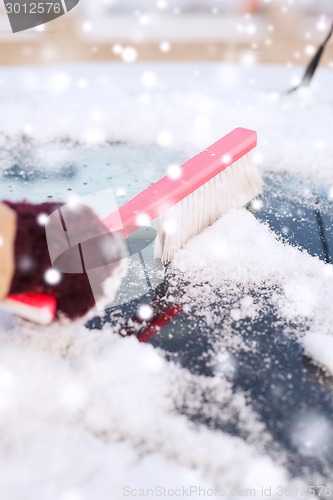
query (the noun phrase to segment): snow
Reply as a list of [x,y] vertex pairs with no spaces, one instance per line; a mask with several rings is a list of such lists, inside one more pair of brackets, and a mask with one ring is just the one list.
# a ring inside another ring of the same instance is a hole
[[313,332],[307,332],[303,339],[302,339],[305,351],[305,353],[321,366],[326,369],[333,375],[333,358],[332,354],[333,350],[333,336],[328,333],[324,333],[312,331]]
[[[284,244],[278,238],[268,227],[261,223],[248,211],[241,209],[230,212],[189,242],[174,258],[173,266],[190,277],[192,286],[208,282],[210,286],[209,293],[213,288],[221,290],[226,282],[229,290],[240,288],[245,290],[264,285],[271,288],[281,288],[284,295],[277,297],[277,304],[283,317],[290,320],[300,318],[309,318],[329,334],[333,318],[330,306],[333,289],[332,277],[326,272],[333,267],[324,263],[306,252]],[[243,309],[250,309],[249,297],[244,296]]]
[[[293,78],[302,76],[302,69],[297,67],[257,66],[253,59],[244,54],[244,65],[195,63],[189,64],[119,64],[69,65],[44,67],[2,68],[0,73],[1,137],[0,145],[8,149],[8,134],[11,139],[24,135],[38,141],[47,141],[69,137],[92,145],[107,140],[143,144],[159,142],[163,147],[181,150],[192,155],[239,125],[257,130],[259,135],[258,162],[273,171],[283,170],[308,177],[318,182],[333,183],[331,129],[332,121],[330,92],[331,71],[323,68],[315,79],[312,90],[293,95],[284,94],[292,85]],[[154,73],[154,88],[146,88],[146,72]],[[82,87],[82,81],[88,84]]]
[[[175,400],[185,396],[191,400],[188,389],[193,380],[186,371],[166,362],[160,353],[148,345],[141,345],[133,338],[121,338],[112,334],[108,326],[102,332],[94,334],[80,327],[60,330],[56,325],[45,331],[24,329],[10,333],[1,332],[0,371],[0,425],[2,437],[0,443],[0,463],[3,472],[0,483],[0,497],[6,499],[59,499],[73,491],[85,498],[122,498],[123,487],[146,488],[162,485],[172,488],[191,485],[203,488],[260,488],[262,484],[272,485],[288,484],[285,471],[238,438],[195,427],[175,411]],[[217,378],[201,382],[207,388],[222,384],[224,390],[220,396],[227,400],[232,396],[229,383]],[[255,417],[247,410],[248,428],[255,427]],[[241,396],[237,404],[240,412],[246,408]],[[264,467],[265,477],[260,476]]]
[[[187,290],[187,296],[196,301],[199,294],[204,308],[215,300],[217,290],[223,293],[241,293],[243,297],[238,307],[232,309],[230,313],[233,320],[237,321],[246,317],[256,318],[260,304],[253,304],[250,296],[253,291],[262,287],[271,290],[271,302],[275,305],[278,315],[285,323],[296,321],[300,323],[300,341],[304,342],[305,352],[333,373],[332,352],[328,347],[332,344],[332,333],[333,313],[331,305],[333,292],[333,267],[310,255],[306,252],[284,244],[268,227],[261,223],[248,211],[243,209],[230,212],[189,242],[176,256],[173,262],[174,267],[184,273],[191,283]],[[303,338],[305,328],[310,329]],[[209,287],[202,284],[208,283]]]
[[[213,377],[197,376],[164,359],[162,352],[131,338],[119,338],[108,325],[101,332],[88,331],[79,325],[57,325],[41,330],[25,323],[17,323],[8,314],[0,314],[0,468],[0,498],[14,500],[73,500],[123,498],[125,487],[146,489],[161,485],[171,489],[188,485],[225,490],[225,498],[237,498],[230,489],[255,488],[257,498],[261,497],[261,487],[272,487],[276,497],[276,486],[296,487],[303,482],[291,478],[285,465],[283,453],[274,461],[263,448],[272,442],[272,438],[242,391],[234,391],[231,380],[237,367],[232,353],[240,347],[241,339],[224,337],[223,349],[217,354]],[[243,67],[226,64],[103,64],[34,68],[0,68],[0,86],[2,169],[12,163],[14,145],[24,138],[47,152],[41,159],[49,170],[63,158],[54,159],[48,145],[65,139],[91,145],[111,141],[122,141],[144,145],[157,143],[167,150],[175,149],[185,156],[195,153],[239,125],[259,131],[259,146],[255,159],[263,172],[287,172],[324,185],[328,193],[333,184],[331,88],[333,76],[329,70],[320,70],[311,91],[290,95],[283,93],[302,72],[301,68],[257,67],[251,57],[245,57]],[[206,310],[218,289],[223,293],[241,292],[239,301],[230,310],[231,321],[258,317],[264,304],[253,300],[253,291],[266,287],[282,320],[299,322],[306,352],[322,365],[332,370],[331,328],[333,317],[331,299],[333,290],[332,267],[281,241],[250,213],[242,209],[231,212],[190,242],[175,258],[174,269],[190,278],[191,285],[186,289],[184,309],[190,312],[194,301],[208,324],[219,321]],[[214,413],[213,401],[198,398],[198,394],[214,393],[225,406],[224,420],[237,415],[245,438],[233,437],[224,432],[196,425],[178,411],[184,401],[193,412],[205,400],[205,411]],[[329,425],[321,419],[311,435],[311,421],[301,422],[299,429],[306,428],[316,452]],[[296,431],[296,445],[303,448]]]

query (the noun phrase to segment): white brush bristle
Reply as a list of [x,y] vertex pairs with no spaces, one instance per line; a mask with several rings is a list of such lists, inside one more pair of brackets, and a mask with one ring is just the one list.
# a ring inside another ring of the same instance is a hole
[[251,161],[251,155],[247,154],[178,203],[157,219],[157,237],[155,241],[155,257],[160,258],[166,262],[172,260],[174,254],[184,246],[189,239],[198,234],[204,229],[230,210],[243,207],[260,193],[263,183],[260,175],[256,167]]

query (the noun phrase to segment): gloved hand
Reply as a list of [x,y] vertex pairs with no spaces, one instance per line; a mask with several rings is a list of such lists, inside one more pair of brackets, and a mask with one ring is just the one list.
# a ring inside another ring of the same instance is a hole
[[[61,212],[62,203],[44,203],[35,205],[25,202],[16,203],[5,201],[0,206],[0,237],[4,240],[0,250],[0,300],[9,294],[36,292],[52,295],[57,300],[57,317],[65,316],[70,319],[82,317],[92,310],[97,302],[110,303],[124,274],[126,252],[124,244],[117,235],[109,232],[96,215],[88,206],[80,205],[74,208],[70,215],[70,233],[66,227],[66,221]],[[55,216],[59,217],[59,223],[55,224]],[[46,233],[45,220],[47,225],[47,238]],[[76,244],[71,244],[75,240]]]

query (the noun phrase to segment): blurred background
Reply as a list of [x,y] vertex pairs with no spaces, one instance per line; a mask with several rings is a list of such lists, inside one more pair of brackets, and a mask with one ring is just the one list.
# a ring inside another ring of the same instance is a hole
[[[45,25],[16,34],[11,32],[3,1],[0,0],[0,64],[40,64],[69,61],[98,61],[119,60],[129,64],[138,61],[179,61],[194,60],[209,61],[220,60],[237,62],[241,61],[272,62],[289,64],[306,63],[328,30],[333,18],[333,0],[98,0],[81,0],[77,7],[67,14]],[[330,43],[322,64],[333,67],[333,48]]]

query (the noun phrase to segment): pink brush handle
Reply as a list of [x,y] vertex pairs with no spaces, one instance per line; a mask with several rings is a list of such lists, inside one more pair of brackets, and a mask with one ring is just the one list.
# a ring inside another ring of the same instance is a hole
[[185,163],[180,168],[181,174],[179,179],[173,180],[167,175],[146,189],[112,213],[106,217],[102,221],[110,231],[123,230],[119,226],[119,214],[123,225],[125,236],[132,234],[142,224],[137,220],[139,215],[143,214],[148,217],[150,221],[157,218],[172,206],[179,202],[246,154],[257,145],[257,135],[254,131],[242,128],[238,128],[233,131]]

